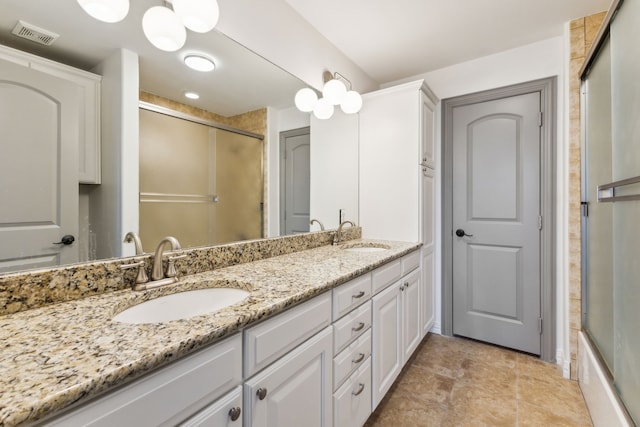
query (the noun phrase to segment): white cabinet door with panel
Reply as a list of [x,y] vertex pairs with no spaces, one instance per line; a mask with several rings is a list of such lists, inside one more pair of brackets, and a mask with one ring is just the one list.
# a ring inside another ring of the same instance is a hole
[[323,427],[332,425],[332,328],[328,327],[246,382],[244,388],[244,425],[256,427]]
[[373,409],[380,402],[399,374],[402,368],[402,307],[401,282],[396,282],[381,292],[372,299],[372,310],[373,366],[372,370],[373,388]]
[[240,385],[188,420],[184,423],[180,424],[180,427],[242,427],[242,386]]
[[416,349],[422,338],[422,332],[420,312],[420,294],[421,270],[415,270],[402,279],[401,295],[402,299],[403,329],[402,336],[403,364],[406,362]]
[[371,360],[369,357],[360,368],[334,394],[334,427],[360,427],[365,423],[371,413]]

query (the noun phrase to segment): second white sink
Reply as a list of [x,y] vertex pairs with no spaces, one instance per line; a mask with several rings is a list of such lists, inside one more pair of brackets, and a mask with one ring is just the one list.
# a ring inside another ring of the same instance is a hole
[[188,318],[213,312],[240,302],[249,296],[249,292],[245,290],[232,288],[209,288],[177,293],[156,298],[131,307],[114,316],[112,320],[123,323],[135,324],[158,323]]

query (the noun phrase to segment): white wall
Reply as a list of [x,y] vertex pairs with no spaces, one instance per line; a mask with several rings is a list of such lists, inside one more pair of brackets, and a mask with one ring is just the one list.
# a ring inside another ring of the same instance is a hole
[[283,0],[219,0],[220,18],[216,28],[229,37],[299,78],[317,90],[323,86],[322,75],[323,70],[341,73],[352,82],[354,90],[365,92],[377,89],[379,84],[367,75],[296,12]]
[[[439,99],[443,99],[553,76],[558,76],[557,116],[556,187],[556,231],[557,235],[556,250],[558,263],[556,273],[556,327],[557,345],[556,352],[557,362],[567,368],[570,360],[568,337],[567,289],[566,274],[568,267],[565,205],[568,200],[566,186],[567,157],[566,153],[567,141],[565,129],[566,117],[566,81],[565,58],[566,54],[565,37],[552,38],[518,48],[440,69],[383,85],[385,87],[423,78]],[[436,155],[437,171],[441,171],[441,103],[436,108]],[[441,246],[441,207],[436,208],[436,248]],[[441,322],[441,288],[436,286],[436,322]],[[441,283],[441,254],[436,252],[436,283]],[[436,175],[436,200],[441,200],[441,174]]]
[[138,231],[139,218],[138,213],[138,195],[139,191],[138,176],[139,155],[138,96],[139,90],[138,55],[122,48],[106,59],[92,71],[103,76],[101,91],[101,132],[102,184],[92,190],[90,196],[91,211],[90,215],[91,231],[101,243],[96,254],[98,259],[120,256],[134,256],[133,244],[125,245],[122,241],[127,231]]

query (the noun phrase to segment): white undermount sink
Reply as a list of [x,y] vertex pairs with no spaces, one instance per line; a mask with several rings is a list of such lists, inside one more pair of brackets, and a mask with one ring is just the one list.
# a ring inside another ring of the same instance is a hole
[[342,249],[346,251],[353,252],[368,253],[385,251],[391,248],[389,245],[374,243],[356,243],[352,244],[343,245]]
[[112,320],[123,323],[135,324],[158,323],[188,318],[214,312],[242,301],[249,296],[249,291],[233,288],[208,288],[176,293],[160,297],[138,304],[127,309],[114,316]]

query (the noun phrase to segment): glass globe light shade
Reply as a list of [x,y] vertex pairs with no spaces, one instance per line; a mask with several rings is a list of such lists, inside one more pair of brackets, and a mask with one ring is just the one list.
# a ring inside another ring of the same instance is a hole
[[347,89],[344,83],[336,79],[332,79],[325,84],[322,92],[325,99],[333,105],[339,105],[347,91]]
[[361,108],[363,103],[361,95],[357,92],[352,90],[346,93],[340,105],[343,112],[349,114],[351,114],[359,112]]
[[205,33],[213,29],[217,23],[219,18],[219,8],[216,0],[173,0],[173,8],[175,12],[181,19],[185,27],[195,32]]
[[318,99],[318,101],[313,111],[314,116],[319,119],[323,120],[328,119],[333,115],[334,109],[334,105],[324,98]]
[[318,101],[318,98],[316,92],[309,88],[303,88],[298,91],[295,96],[295,104],[298,109],[303,112],[309,112],[313,111]]
[[149,41],[157,48],[164,51],[175,51],[184,46],[186,39],[186,30],[178,16],[171,10],[162,6],[156,6],[147,10],[144,15],[142,21],[143,32]]
[[129,9],[129,0],[77,0],[78,3],[87,14],[98,20],[109,23],[113,23],[118,22],[124,19],[128,13]]

